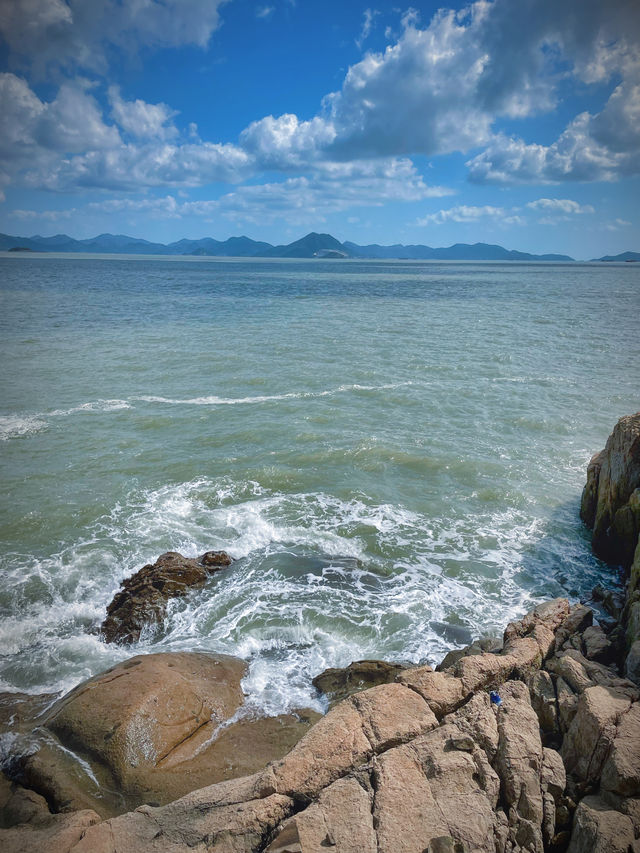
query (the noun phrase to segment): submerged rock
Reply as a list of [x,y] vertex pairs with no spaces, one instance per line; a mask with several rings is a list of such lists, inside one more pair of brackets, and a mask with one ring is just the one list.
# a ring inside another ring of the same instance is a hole
[[160,556],[155,563],[146,565],[133,575],[122,582],[122,587],[107,608],[107,616],[102,624],[101,629],[106,642],[130,643],[139,640],[141,632],[145,626],[159,622],[166,614],[167,603],[171,598],[185,596],[190,589],[202,587],[210,575],[231,564],[232,558],[223,551],[210,551],[195,559],[187,558],[176,552],[168,552]]

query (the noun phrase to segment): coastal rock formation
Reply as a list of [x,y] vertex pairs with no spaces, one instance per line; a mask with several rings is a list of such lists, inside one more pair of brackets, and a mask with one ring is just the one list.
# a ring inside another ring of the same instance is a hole
[[[271,761],[189,793],[164,805],[150,803],[100,822],[88,810],[43,816],[40,803],[14,791],[12,828],[0,830],[0,846],[9,853],[28,848],[36,820],[49,829],[55,853],[323,853],[533,853],[637,853],[640,849],[640,686],[629,677],[638,672],[640,617],[640,544],[629,559],[631,583],[618,611],[620,623],[599,618],[589,607],[559,599],[543,603],[505,629],[502,648],[474,646],[447,660],[437,672],[428,666],[409,667],[395,674],[395,681],[359,690],[336,704],[292,746]],[[165,760],[183,765],[183,750],[202,743],[207,727],[213,727],[216,743],[224,737],[215,721],[237,707],[241,668],[229,674],[229,695],[218,697],[219,707],[204,687],[190,690],[202,699],[203,712],[188,702],[160,712],[157,703],[143,704],[166,717],[167,741],[162,747],[143,725],[134,726],[133,753],[124,748],[117,715],[107,716],[108,731],[92,720],[87,741],[104,762],[120,786],[142,769],[152,775]],[[591,463],[582,516],[599,524],[601,546],[611,555],[629,555],[629,537],[637,536],[635,503],[640,487],[634,484],[639,416],[624,420],[597,464]],[[71,749],[77,745],[77,709],[89,701],[94,678],[53,707],[45,726]],[[360,687],[359,664],[327,675],[324,689],[337,691]],[[140,667],[135,658],[99,678],[121,678]],[[372,676],[390,678],[391,670],[374,665]]]
[[246,663],[233,657],[198,653],[168,653],[135,657],[84,683],[57,702],[39,723],[37,749],[23,759],[19,776],[48,799],[57,811],[92,808],[105,818],[145,803],[167,803],[198,787],[250,773],[287,753],[320,715],[312,711],[261,719],[239,716],[244,697],[239,683],[246,672]]
[[102,624],[101,629],[106,642],[130,643],[139,640],[141,632],[145,626],[159,623],[165,615],[169,599],[186,595],[190,589],[202,587],[210,575],[231,564],[232,558],[223,551],[209,551],[197,559],[187,558],[176,552],[168,552],[160,556],[155,563],[146,565],[133,575],[122,582],[122,587],[107,608],[107,616]]
[[640,531],[640,413],[621,418],[617,423],[603,450],[592,458],[588,468],[587,483],[582,496],[581,517],[588,526],[593,528],[592,544],[595,553],[611,563],[618,563],[628,569],[632,562]]

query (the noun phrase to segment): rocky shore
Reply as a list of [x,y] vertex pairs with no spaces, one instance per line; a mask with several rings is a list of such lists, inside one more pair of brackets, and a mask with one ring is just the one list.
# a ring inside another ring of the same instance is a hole
[[[45,850],[51,853],[327,853],[544,853],[640,853],[640,413],[619,420],[604,450],[591,460],[581,506],[582,519],[593,529],[593,551],[627,573],[625,595],[599,588],[598,609],[556,598],[506,627],[502,645],[476,644],[447,656],[437,670],[367,661],[324,673],[313,682],[332,702],[325,717],[304,709],[285,717],[256,720],[242,714],[244,662],[230,657],[191,653],[137,656],[86,682],[64,697],[0,696],[0,718],[31,737],[32,748],[8,763],[0,785],[0,846],[9,853]],[[208,571],[224,569],[227,557],[212,551],[195,561],[168,554],[127,580],[111,606],[103,628],[107,639],[129,642],[152,620],[162,618],[168,596],[201,584]]]

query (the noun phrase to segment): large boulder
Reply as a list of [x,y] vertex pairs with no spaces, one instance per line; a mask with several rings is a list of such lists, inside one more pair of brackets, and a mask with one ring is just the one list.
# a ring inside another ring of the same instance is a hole
[[239,714],[244,698],[240,683],[247,670],[244,661],[229,656],[200,653],[169,653],[137,656],[84,683],[54,705],[45,722],[39,750],[24,760],[23,775],[30,786],[43,792],[58,810],[93,808],[104,817],[117,814],[144,803],[164,804],[200,787],[251,773],[287,753],[319,716],[312,711],[260,720]]
[[147,626],[160,622],[165,615],[168,602],[171,598],[185,596],[191,589],[203,587],[210,575],[231,564],[232,560],[224,551],[210,551],[195,559],[187,558],[176,552],[168,552],[160,556],[154,564],[147,564],[133,575],[122,582],[121,588],[107,608],[107,615],[101,628],[105,641],[129,643],[139,640],[142,630]]

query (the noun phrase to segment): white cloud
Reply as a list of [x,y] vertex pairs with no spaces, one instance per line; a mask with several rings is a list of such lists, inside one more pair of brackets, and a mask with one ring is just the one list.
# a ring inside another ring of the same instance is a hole
[[[365,161],[354,163],[325,163],[311,176],[293,177],[283,181],[241,186],[217,199],[190,201],[177,200],[173,195],[136,199],[123,197],[89,203],[83,210],[93,213],[137,213],[159,218],[203,217],[208,220],[220,216],[239,223],[263,224],[267,222],[285,221],[293,225],[323,221],[329,215],[362,206],[371,207],[381,206],[390,201],[410,202],[444,195],[450,192],[444,188],[427,186],[411,160]],[[49,211],[45,215],[34,212],[28,213],[31,218],[42,217],[56,219],[59,211]]]
[[256,8],[256,17],[260,19],[267,19],[272,15],[275,10],[273,6],[264,5],[266,6],[261,6]]
[[14,58],[42,72],[50,65],[82,68],[103,72],[107,66],[107,52],[113,46],[133,52],[140,46],[159,47],[174,47],[191,44],[204,47],[208,44],[211,34],[219,25],[219,8],[226,0],[83,0],[5,0],[0,6],[0,30]]
[[368,8],[364,11],[362,28],[359,36],[356,40],[356,44],[360,50],[363,44],[371,33],[375,18],[381,13],[377,10],[373,10]]
[[285,114],[277,118],[269,116],[250,124],[240,135],[240,143],[244,150],[252,154],[263,167],[287,170],[299,168],[319,158],[323,152],[334,140],[335,132],[332,126],[320,117],[316,117],[309,121],[300,121],[294,114]]
[[179,113],[163,103],[155,104],[146,103],[142,100],[126,101],[121,97],[119,87],[110,85],[108,92],[113,117],[122,130],[137,138],[165,139],[174,137],[179,133],[171,120]]
[[[479,206],[460,205],[447,209],[443,209],[418,219],[416,224],[421,226],[434,225],[440,225],[451,222],[458,223],[464,223],[475,222],[484,218],[497,219],[502,225],[527,225],[526,217],[520,214],[527,212],[518,207],[506,208],[489,205]],[[554,224],[559,221],[568,221],[573,215],[592,214],[596,211],[591,205],[581,205],[574,200],[566,199],[557,199],[541,198],[525,204],[525,208],[537,212],[553,214],[537,221],[541,224]]]
[[418,219],[417,224],[421,226],[432,225],[440,225],[449,222],[462,223],[475,222],[482,218],[503,218],[507,216],[507,212],[504,208],[487,205],[483,206],[473,206],[461,205],[445,210],[441,210]]
[[593,206],[589,205],[581,205],[576,201],[569,199],[559,199],[541,198],[534,201],[527,203],[526,207],[535,210],[540,210],[546,212],[559,212],[565,214],[591,214],[595,212]]

